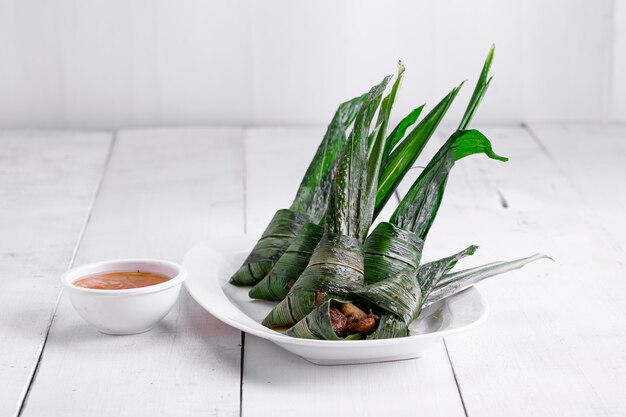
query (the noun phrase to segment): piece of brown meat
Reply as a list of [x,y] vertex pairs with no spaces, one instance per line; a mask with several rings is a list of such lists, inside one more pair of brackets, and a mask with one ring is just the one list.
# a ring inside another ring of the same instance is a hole
[[341,312],[348,318],[348,322],[351,323],[359,321],[365,319],[367,316],[367,314],[353,304],[351,303],[346,303],[341,305]]
[[340,337],[343,337],[346,331],[348,324],[348,320],[346,316],[342,312],[336,308],[330,308],[329,312],[331,321],[332,328],[336,335]]
[[375,328],[377,323],[380,318],[371,311],[366,316],[360,320],[356,320],[348,324],[347,329],[348,334],[364,333],[366,334],[372,332]]

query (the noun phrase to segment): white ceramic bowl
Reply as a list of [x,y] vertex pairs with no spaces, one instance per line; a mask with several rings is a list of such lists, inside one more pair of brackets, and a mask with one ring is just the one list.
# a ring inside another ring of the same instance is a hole
[[276,303],[250,299],[248,295],[249,287],[236,287],[228,283],[230,276],[241,264],[256,242],[256,238],[244,235],[217,239],[197,245],[188,251],[182,263],[189,272],[189,278],[185,285],[191,296],[204,308],[218,319],[240,330],[271,341],[277,345],[315,364],[330,365],[369,363],[399,360],[420,357],[429,349],[439,343],[443,337],[471,329],[486,320],[489,311],[488,304],[476,288],[472,287],[424,308],[419,318],[409,325],[409,337],[392,339],[345,341],[334,341],[301,339],[289,337],[260,325],[262,320]]
[[[177,300],[182,284],[188,274],[182,266],[172,262],[152,259],[123,259],[99,262],[76,267],[66,272],[62,277],[63,285],[69,296],[71,303],[82,318],[97,328],[100,332],[115,335],[125,335],[141,333],[149,330],[163,318],[167,315]],[[137,270],[156,273],[171,277],[168,281],[158,284],[139,288],[118,290],[105,290],[84,288],[73,285],[76,280],[96,273]]]

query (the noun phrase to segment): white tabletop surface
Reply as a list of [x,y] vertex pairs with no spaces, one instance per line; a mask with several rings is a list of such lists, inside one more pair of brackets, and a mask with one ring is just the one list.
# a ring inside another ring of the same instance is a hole
[[[483,126],[496,151],[511,158],[506,165],[477,155],[459,162],[451,174],[444,201],[425,251],[429,257],[443,256],[475,243],[481,250],[463,265],[522,257],[537,252],[548,253],[556,262],[540,262],[478,286],[491,304],[491,315],[482,327],[447,338],[422,358],[394,363],[329,367],[315,366],[267,342],[235,330],[210,316],[184,292],[172,312],[153,331],[133,336],[114,337],[100,334],[78,317],[61,291],[59,277],[69,266],[118,257],[153,257],[179,261],[192,245],[209,237],[261,232],[276,209],[287,207],[325,128],[187,128],[131,130],[115,132],[0,131],[0,416],[333,416],[593,416],[626,416],[626,219],[626,125],[545,124],[526,126]],[[444,139],[443,133],[432,140],[417,165],[423,165]],[[399,195],[408,188],[409,179],[400,187]]]

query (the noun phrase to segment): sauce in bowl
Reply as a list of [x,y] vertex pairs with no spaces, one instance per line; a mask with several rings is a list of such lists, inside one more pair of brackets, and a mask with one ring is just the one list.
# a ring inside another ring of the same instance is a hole
[[140,288],[159,284],[168,281],[170,277],[160,274],[151,272],[131,271],[120,271],[118,272],[108,272],[91,275],[76,280],[72,284],[78,287],[101,290],[118,290]]

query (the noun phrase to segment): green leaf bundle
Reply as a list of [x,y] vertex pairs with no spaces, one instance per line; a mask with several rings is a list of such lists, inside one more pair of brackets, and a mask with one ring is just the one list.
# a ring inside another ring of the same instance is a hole
[[[345,151],[340,160],[332,186],[325,222],[325,231],[324,236],[314,251],[307,267],[291,289],[286,298],[275,307],[264,320],[263,324],[270,327],[290,326],[296,323],[321,304],[324,300],[341,297],[364,284],[364,275],[362,244],[366,236],[373,217],[375,194],[377,185],[379,162],[377,167],[368,156],[368,141],[369,127],[390,77],[386,77],[382,82],[371,90],[367,100],[357,117]],[[382,148],[379,144],[374,144],[373,149]]]
[[277,212],[246,260],[230,279],[230,283],[234,285],[251,285],[255,284],[265,277],[275,263],[287,249],[305,223],[309,222],[318,223],[326,209],[333,168],[347,141],[346,132],[367,99],[367,95],[362,95],[340,105],[336,112],[316,153],[306,172],[290,209],[282,209]]

